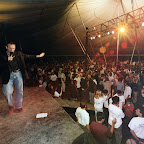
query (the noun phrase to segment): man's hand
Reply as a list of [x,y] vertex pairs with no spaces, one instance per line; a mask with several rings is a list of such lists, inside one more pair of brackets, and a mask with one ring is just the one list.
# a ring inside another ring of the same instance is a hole
[[45,54],[43,51],[40,55],[36,55],[37,58],[40,58],[44,56]]
[[113,125],[115,125],[117,121],[115,117],[112,122]]
[[12,61],[13,59],[13,57],[12,56],[8,56],[8,61]]
[[139,141],[139,144],[144,144],[144,142]]

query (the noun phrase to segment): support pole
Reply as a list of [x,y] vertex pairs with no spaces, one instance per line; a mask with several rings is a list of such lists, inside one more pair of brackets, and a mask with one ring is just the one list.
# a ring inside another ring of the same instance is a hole
[[119,48],[119,31],[118,31],[117,44],[117,62],[118,64],[118,60]]
[[[86,53],[88,53],[88,37],[89,31],[87,26],[86,29],[86,44],[85,49],[86,47]],[[86,57],[86,63],[85,64],[87,70],[87,62],[88,64],[87,55]]]
[[[118,60],[119,48],[119,18],[118,20],[118,31],[117,44],[117,63],[118,65]],[[117,1],[118,3],[118,19],[119,17],[119,0]]]

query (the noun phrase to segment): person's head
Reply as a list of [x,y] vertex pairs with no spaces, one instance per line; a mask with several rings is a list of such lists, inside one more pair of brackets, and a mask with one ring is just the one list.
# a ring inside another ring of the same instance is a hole
[[142,88],[141,93],[142,97],[144,97],[144,88]]
[[99,90],[97,90],[94,97],[97,98],[101,97],[102,96],[102,92]]
[[129,82],[126,81],[125,84],[125,86],[129,86]]
[[80,103],[80,107],[83,109],[84,108],[86,108],[86,101],[84,100],[83,99]]
[[112,98],[112,100],[114,105],[118,105],[119,103],[119,97],[116,96]]
[[135,112],[138,117],[144,117],[144,107],[140,107],[136,109]]
[[121,90],[117,90],[117,92],[118,96],[122,95],[122,94]]
[[11,53],[15,52],[16,47],[15,43],[11,42],[9,42],[6,47],[7,53],[10,53],[13,52]]
[[109,94],[108,93],[108,90],[105,89],[101,92],[105,95]]
[[122,78],[118,78],[118,81],[121,82],[122,82]]
[[127,101],[128,104],[131,104],[132,103],[132,99],[130,98],[128,98]]
[[104,122],[105,118],[105,116],[103,112],[97,112],[97,121],[101,121]]

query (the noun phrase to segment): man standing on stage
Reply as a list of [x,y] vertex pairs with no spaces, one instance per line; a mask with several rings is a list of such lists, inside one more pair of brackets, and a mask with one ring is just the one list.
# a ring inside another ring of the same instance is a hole
[[[22,110],[23,92],[23,78],[25,78],[27,73],[26,72],[26,66],[24,60],[26,58],[39,58],[44,56],[45,54],[46,53],[42,53],[39,55],[29,55],[23,54],[23,53],[19,51],[20,52],[15,52],[16,47],[15,43],[11,42],[7,44],[6,49],[6,53],[1,54],[0,58],[1,60],[2,76],[3,92],[8,101],[9,110],[9,114],[12,114],[14,110],[14,112],[21,112]],[[14,107],[13,96],[12,96],[14,88],[15,85],[16,92],[15,105],[15,110]]]

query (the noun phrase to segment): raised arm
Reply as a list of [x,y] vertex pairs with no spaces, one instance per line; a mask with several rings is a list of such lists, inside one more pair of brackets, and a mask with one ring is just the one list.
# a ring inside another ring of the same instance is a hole
[[45,54],[43,51],[40,55],[36,55],[36,58],[40,58],[44,56]]

